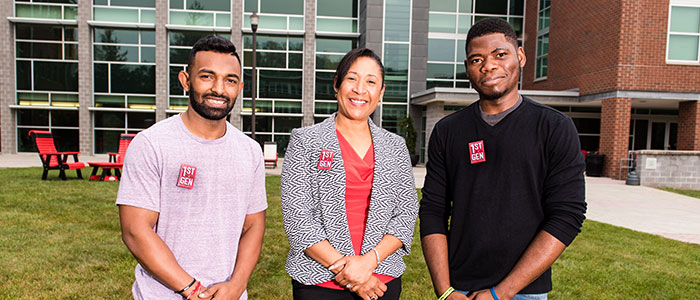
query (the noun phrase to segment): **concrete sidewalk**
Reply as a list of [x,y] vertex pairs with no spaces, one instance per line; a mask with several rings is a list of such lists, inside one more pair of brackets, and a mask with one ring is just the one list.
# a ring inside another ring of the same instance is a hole
[[700,199],[695,198],[644,186],[631,186],[625,185],[624,181],[607,178],[586,177],[586,198],[588,203],[587,218],[598,221],[639,231],[663,236],[672,239],[693,243],[700,244]]
[[[672,239],[693,243],[700,244],[700,199],[694,198],[643,186],[626,186],[623,181],[606,178],[586,177],[586,198],[588,205],[587,218],[593,220],[644,232],[663,236]],[[38,155],[34,153],[24,154],[6,154],[0,155],[0,168],[7,168],[41,166]],[[422,188],[426,172],[425,166],[418,166],[413,169],[417,188]],[[86,156],[81,155],[79,160],[83,162],[96,161],[108,161],[107,155]],[[281,171],[282,159],[280,159],[276,168],[266,168],[266,175],[280,175]]]

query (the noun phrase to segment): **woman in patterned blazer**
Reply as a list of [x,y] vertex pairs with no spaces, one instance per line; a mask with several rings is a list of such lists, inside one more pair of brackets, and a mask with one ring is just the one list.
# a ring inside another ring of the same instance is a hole
[[418,208],[417,195],[408,150],[402,138],[375,125],[369,118],[384,94],[384,69],[379,57],[369,49],[357,48],[346,54],[337,67],[334,79],[338,111],[321,123],[292,131],[282,170],[281,183],[281,198],[284,223],[290,246],[286,268],[292,278],[294,299],[363,299],[367,300],[388,299],[399,299],[401,291],[401,276],[406,268],[402,256],[409,255]]

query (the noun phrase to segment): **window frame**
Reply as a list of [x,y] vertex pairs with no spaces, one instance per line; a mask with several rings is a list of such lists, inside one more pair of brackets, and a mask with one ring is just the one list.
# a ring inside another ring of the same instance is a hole
[[[700,1],[686,0],[671,0],[669,4],[666,38],[665,63],[672,65],[700,65],[700,27],[697,33],[677,32],[671,32],[671,23],[672,13],[673,7],[687,7],[700,9]],[[696,60],[683,60],[671,59],[669,58],[670,50],[670,39],[672,35],[679,36],[689,36],[698,37],[698,51],[697,55]]]
[[[536,42],[535,61],[534,78],[534,82],[542,81],[547,79],[548,67],[549,41],[549,39],[551,16],[551,3],[547,6],[543,8],[541,7],[543,0],[538,1],[537,35]],[[542,22],[541,15],[547,11],[549,11],[550,15],[549,20],[546,27],[540,29],[540,22]],[[543,40],[546,36],[547,42],[547,52],[540,55],[539,52],[539,48],[540,40]],[[538,76],[538,71],[542,69],[543,65],[547,67],[547,71],[543,72],[543,76]],[[546,64],[541,63],[543,58],[548,60]]]

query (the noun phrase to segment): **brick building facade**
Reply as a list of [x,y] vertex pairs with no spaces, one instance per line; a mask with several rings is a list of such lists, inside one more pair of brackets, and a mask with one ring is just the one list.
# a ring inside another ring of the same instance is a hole
[[[521,92],[540,102],[554,107],[571,116],[579,131],[582,149],[606,155],[603,176],[618,177],[621,163],[625,163],[629,150],[657,149],[662,150],[700,150],[700,59],[698,52],[700,43],[700,0],[593,0],[587,1],[565,0],[525,0],[521,42],[527,57],[527,63],[522,72]],[[420,106],[431,116],[436,116],[437,103],[454,106],[465,106],[477,99],[473,91],[461,101],[454,100],[460,91],[436,88],[435,90],[414,94],[412,104]],[[574,97],[561,95],[565,92],[574,93]],[[423,145],[429,136],[426,132]]]

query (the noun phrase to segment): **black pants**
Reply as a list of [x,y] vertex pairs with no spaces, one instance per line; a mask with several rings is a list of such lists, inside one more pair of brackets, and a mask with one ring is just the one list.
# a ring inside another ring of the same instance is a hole
[[[338,290],[312,285],[305,285],[292,279],[293,295],[293,300],[359,300],[363,299],[356,294],[348,290]],[[399,300],[401,292],[401,278],[399,277],[387,283],[386,282],[387,290],[382,297],[378,298],[380,300]]]

